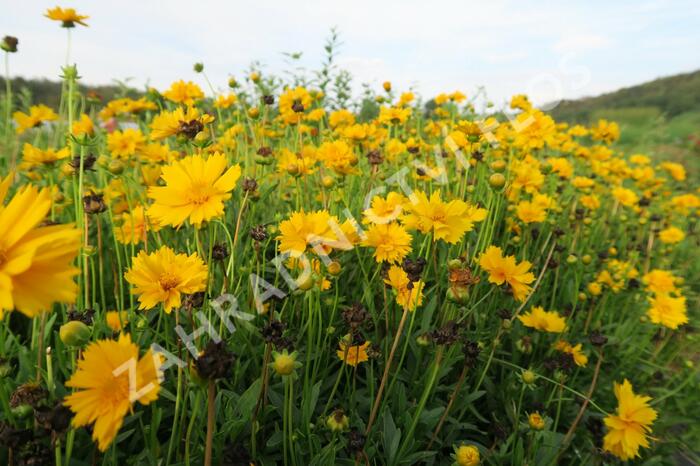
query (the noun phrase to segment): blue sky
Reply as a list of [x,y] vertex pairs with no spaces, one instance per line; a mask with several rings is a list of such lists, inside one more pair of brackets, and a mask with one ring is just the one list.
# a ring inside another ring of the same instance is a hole
[[[323,43],[333,25],[339,29],[343,43],[338,63],[353,73],[357,85],[365,81],[379,89],[382,81],[390,79],[398,90],[412,88],[424,97],[459,89],[471,96],[484,85],[489,98],[500,104],[514,93],[528,93],[539,103],[600,93],[660,77],[700,69],[700,0],[582,1],[578,2],[510,0],[468,1],[327,1],[315,0],[239,2],[202,0],[140,0],[98,1],[76,0],[61,5],[91,16],[88,28],[77,27],[73,32],[72,58],[87,84],[109,83],[113,79],[134,78],[129,82],[138,88],[147,83],[161,90],[177,79],[191,79],[204,86],[203,78],[192,71],[193,63],[202,61],[215,88],[224,88],[229,76],[241,77],[253,59],[264,63],[266,71],[278,73],[290,68],[282,52],[303,52],[301,65],[315,70],[323,57]],[[36,0],[0,0],[0,34],[18,36],[20,52],[11,57],[11,73],[28,77],[57,78],[66,56],[66,31],[41,15],[56,3]]]

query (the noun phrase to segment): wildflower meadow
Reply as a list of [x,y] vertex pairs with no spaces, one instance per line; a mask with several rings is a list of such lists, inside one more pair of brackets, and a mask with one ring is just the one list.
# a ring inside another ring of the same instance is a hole
[[523,95],[514,95],[506,108],[477,107],[470,96],[456,89],[425,99],[388,81],[356,98],[349,97],[343,72],[333,65],[333,38],[326,47],[329,57],[311,77],[269,75],[256,65],[222,83],[209,83],[206,63],[195,64],[189,76],[174,76],[170,88],[125,91],[110,101],[81,90],[80,63],[73,63],[69,47],[90,24],[89,14],[58,6],[43,13],[68,53],[61,75],[60,104],[56,107],[21,97],[10,81],[13,57],[22,53],[22,40],[7,35],[0,43],[7,70],[0,114],[0,463],[10,465],[286,465],[511,465],[698,464],[700,439],[697,313],[700,288],[700,188],[695,170],[660,153],[627,153],[616,146],[621,127],[605,118],[588,125],[557,122]]

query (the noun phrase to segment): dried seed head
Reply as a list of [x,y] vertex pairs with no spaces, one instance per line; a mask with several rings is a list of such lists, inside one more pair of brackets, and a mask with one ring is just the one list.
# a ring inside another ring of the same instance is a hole
[[203,379],[214,380],[226,377],[230,374],[233,367],[234,359],[234,355],[228,350],[224,341],[215,342],[211,340],[207,345],[204,351],[195,361],[195,366],[198,373]]
[[9,53],[17,53],[18,38],[11,36],[5,36],[0,43],[0,49],[1,49]]
[[261,156],[264,157],[266,157],[272,155],[272,150],[271,148],[266,146],[263,146],[259,148],[256,153]]
[[368,311],[359,303],[354,303],[353,305],[347,308],[342,312],[342,316],[346,324],[350,329],[353,334],[370,318]]
[[[92,154],[87,155],[83,156],[83,171],[89,171],[94,170],[94,165],[97,160],[96,156]],[[80,156],[74,156],[69,163],[69,165],[76,173],[80,171],[81,160]]]
[[83,204],[85,213],[93,215],[101,213],[106,211],[107,207],[104,201],[103,194],[90,193],[90,194],[83,196]]
[[67,314],[68,319],[72,321],[79,321],[87,325],[92,325],[94,317],[95,311],[94,309],[86,309],[82,311],[79,311],[75,309],[70,309]]
[[258,185],[257,181],[253,178],[248,177],[243,180],[242,184],[242,188],[245,192],[250,193],[254,193],[257,189]]
[[419,281],[424,268],[426,264],[425,259],[421,258],[416,259],[415,261],[408,258],[403,261],[402,267],[411,282],[415,282]]
[[304,106],[301,101],[297,100],[295,100],[292,106],[292,110],[297,113],[303,113],[305,110]]
[[371,165],[380,165],[383,161],[384,160],[382,155],[380,151],[375,149],[367,153],[367,157],[368,161]]
[[199,133],[204,130],[204,125],[199,119],[194,119],[189,121],[179,121],[178,134],[183,135],[188,139],[193,139]]
[[273,95],[264,95],[263,97],[263,101],[265,105],[273,105],[275,101],[275,99]]
[[363,451],[366,440],[366,438],[359,430],[353,429],[347,434],[347,448],[349,452],[352,456],[356,456],[360,455]]
[[9,402],[11,408],[15,408],[21,405],[28,405],[35,409],[48,398],[48,391],[36,383],[29,382],[19,386],[11,395]]
[[605,345],[606,343],[607,345],[608,338],[600,332],[596,330],[592,332],[591,332],[589,336],[589,341],[590,341],[592,345],[600,347]]
[[458,324],[454,321],[449,321],[447,324],[440,328],[429,333],[429,336],[435,344],[440,345],[451,345],[456,342],[459,338],[459,328]]
[[222,243],[218,243],[213,245],[212,250],[212,258],[216,261],[222,261],[229,257],[229,252],[226,244]]
[[250,230],[250,234],[252,238],[256,241],[264,241],[268,236],[266,229],[264,225],[257,225]]
[[201,308],[204,302],[205,294],[204,292],[197,292],[192,294],[186,295],[184,299],[183,306],[188,312],[192,312],[193,309],[197,309]]

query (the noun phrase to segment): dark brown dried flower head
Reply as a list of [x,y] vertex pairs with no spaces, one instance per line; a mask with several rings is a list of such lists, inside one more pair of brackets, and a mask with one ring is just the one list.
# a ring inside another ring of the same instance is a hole
[[207,345],[204,351],[195,361],[195,365],[197,372],[202,378],[210,380],[220,379],[226,377],[230,374],[233,367],[234,360],[234,356],[227,348],[225,342],[221,341],[217,343],[212,340]]

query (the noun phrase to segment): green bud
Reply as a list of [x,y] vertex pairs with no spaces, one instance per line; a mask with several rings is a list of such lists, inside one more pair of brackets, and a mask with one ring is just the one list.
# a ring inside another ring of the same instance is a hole
[[61,341],[65,344],[72,347],[80,347],[84,345],[89,341],[91,332],[90,328],[82,322],[78,321],[70,321],[60,327],[59,334]]

